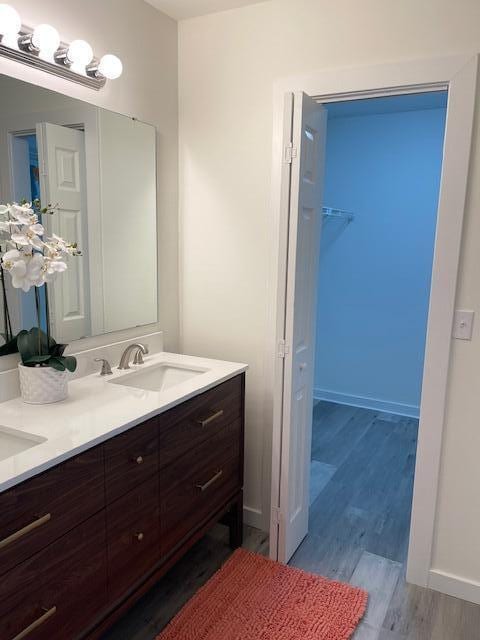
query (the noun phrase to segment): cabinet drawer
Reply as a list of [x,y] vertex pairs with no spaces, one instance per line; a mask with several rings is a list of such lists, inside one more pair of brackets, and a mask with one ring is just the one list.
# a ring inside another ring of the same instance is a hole
[[97,447],[0,494],[0,575],[38,551],[104,507],[105,501],[104,482],[103,447]]
[[106,498],[108,503],[123,495],[158,472],[158,419],[154,418],[120,435],[105,443],[105,468]]
[[240,375],[200,395],[165,413],[160,416],[160,467],[166,466],[190,449],[195,448],[202,442],[219,432],[226,426],[242,415],[243,407],[242,395],[243,391],[243,375]]
[[[19,635],[27,640],[73,640],[93,622],[107,604],[107,582],[105,548],[105,515],[102,511],[35,555],[2,576],[0,583],[0,640],[11,640]],[[28,630],[25,636],[20,635]]]
[[150,571],[159,560],[160,556],[158,495],[159,495],[158,476],[152,478],[107,507],[107,532],[109,587],[109,601],[115,601],[127,592],[141,578]]
[[160,497],[161,549],[163,555],[167,554],[221,506],[230,496],[241,488],[242,478],[240,448],[241,420],[237,419],[212,437],[162,471]]

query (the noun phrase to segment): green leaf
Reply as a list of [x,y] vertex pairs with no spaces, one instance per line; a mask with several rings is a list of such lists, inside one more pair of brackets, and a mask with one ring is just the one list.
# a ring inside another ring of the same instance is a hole
[[73,372],[76,370],[77,364],[76,358],[72,356],[65,356],[61,358],[64,362],[65,366],[68,371]]
[[28,331],[23,331],[18,334],[17,338],[18,350],[21,356],[23,362],[25,362],[36,355],[40,355],[51,354],[51,349],[57,344],[51,337],[49,341],[46,333],[36,327],[34,327]]
[[65,367],[64,358],[51,357],[47,365],[58,371],[65,371],[66,365]]
[[[46,333],[36,327],[27,331],[23,330],[18,334],[17,339],[18,350],[21,356],[23,364],[27,366],[34,366],[38,364],[50,367],[62,372],[66,369],[71,372],[75,371],[77,364],[75,357],[63,355],[67,345],[63,344],[57,344],[53,338],[48,339]],[[39,354],[39,342],[41,351]]]
[[52,356],[59,357],[63,356],[63,354],[65,350],[68,345],[64,344],[61,344],[57,343],[50,348],[50,352]]

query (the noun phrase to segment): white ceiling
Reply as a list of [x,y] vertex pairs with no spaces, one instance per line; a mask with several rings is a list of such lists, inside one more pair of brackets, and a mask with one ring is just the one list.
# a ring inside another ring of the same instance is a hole
[[194,17],[217,12],[259,3],[266,0],[145,0],[151,5],[158,9],[169,16],[177,20]]

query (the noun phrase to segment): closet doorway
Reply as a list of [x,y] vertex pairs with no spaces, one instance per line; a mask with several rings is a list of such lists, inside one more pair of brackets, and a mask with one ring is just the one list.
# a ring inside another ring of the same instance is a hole
[[314,555],[318,573],[338,580],[349,581],[360,561],[368,558],[399,572],[407,557],[430,290],[448,93],[440,91],[326,104],[327,118],[322,216],[316,289],[312,438],[310,471],[308,535],[290,561],[293,565],[308,569]]
[[[333,78],[328,72],[282,81],[276,87],[274,153],[282,150],[282,163],[274,161],[274,208],[279,237],[275,315],[274,420],[272,474],[271,556],[288,562],[309,531],[309,505],[323,504],[311,522],[327,553],[338,542],[336,565],[349,555],[346,547],[355,537],[355,522],[373,514],[371,521],[361,524],[358,544],[391,541],[399,557],[407,555],[417,424],[419,429],[407,580],[428,586],[452,324],[475,95],[476,59],[456,58],[436,63],[420,62],[359,71],[347,70]],[[301,92],[285,93],[288,86],[306,90],[313,98]],[[312,407],[315,403],[315,425],[312,439]]]

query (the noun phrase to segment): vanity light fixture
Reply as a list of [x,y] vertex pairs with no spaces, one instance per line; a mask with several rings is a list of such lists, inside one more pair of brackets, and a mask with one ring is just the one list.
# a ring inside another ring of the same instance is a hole
[[95,58],[90,44],[84,40],[78,39],[73,41],[69,44],[61,42],[58,32],[53,26],[46,24],[41,24],[32,29],[22,24],[20,16],[14,8],[7,4],[0,3],[0,55],[98,90],[105,85],[107,79],[117,79],[122,73],[123,67],[119,58],[111,54],[104,55],[100,60]]
[[58,50],[55,54],[55,61],[61,64],[66,64],[69,68],[85,70],[86,66],[93,60],[93,51],[89,43],[83,40],[74,40],[68,47]]
[[18,35],[22,26],[21,19],[18,13],[14,8],[7,4],[0,4],[0,29],[1,43],[6,45],[15,47],[18,39]]
[[60,37],[57,30],[49,24],[39,24],[31,34],[24,35],[20,38],[18,43],[21,48],[37,54],[41,57],[48,60],[53,60],[53,56],[60,45]]
[[118,78],[122,74],[123,68],[122,62],[117,56],[110,54],[106,54],[101,58],[99,62],[94,62],[87,66],[87,73],[95,77],[104,77],[111,80]]

